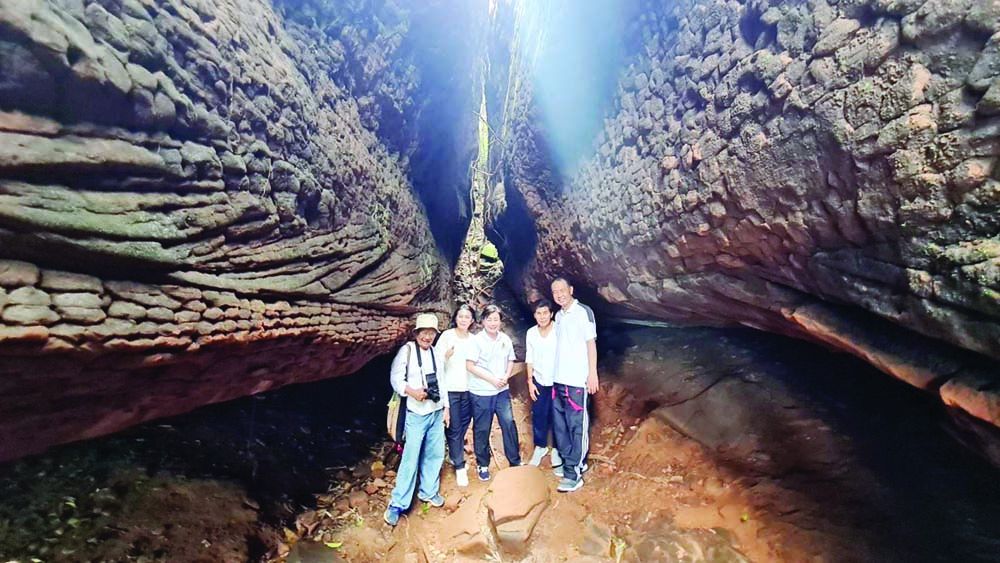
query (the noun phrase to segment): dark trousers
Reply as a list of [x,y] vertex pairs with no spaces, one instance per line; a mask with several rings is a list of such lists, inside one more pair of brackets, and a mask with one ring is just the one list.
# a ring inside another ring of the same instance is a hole
[[511,466],[515,466],[521,463],[517,430],[513,415],[509,390],[504,390],[494,396],[482,396],[471,394],[473,424],[474,446],[477,464],[483,467],[488,467],[491,460],[491,454],[489,438],[494,414],[498,420],[501,431],[504,451],[506,457]]
[[563,460],[563,478],[576,481],[580,476],[581,470],[589,448],[589,418],[587,412],[588,393],[584,387],[575,387],[557,383],[553,387],[553,432],[559,453]]
[[456,469],[461,469],[465,467],[464,440],[472,418],[472,410],[471,395],[468,391],[460,392],[449,391],[450,415],[450,424],[445,430],[447,442],[449,458]]
[[552,387],[539,384],[537,380],[533,380],[538,390],[538,394],[537,398],[532,405],[532,417],[533,439],[535,447],[548,447],[549,439],[549,435],[552,428],[553,414]]

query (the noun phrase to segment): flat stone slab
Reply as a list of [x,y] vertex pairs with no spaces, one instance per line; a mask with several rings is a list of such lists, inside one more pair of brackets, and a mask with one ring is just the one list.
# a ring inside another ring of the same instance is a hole
[[489,540],[483,532],[487,529],[485,513],[482,509],[484,492],[471,495],[457,510],[446,519],[443,528],[448,531],[446,539],[450,549],[465,555],[475,557],[485,557],[492,552]]
[[532,466],[520,466],[502,470],[496,476],[490,486],[484,499],[489,518],[499,543],[506,550],[514,552],[522,552],[526,550],[532,533],[540,517],[549,504],[551,492],[548,481],[540,469]]

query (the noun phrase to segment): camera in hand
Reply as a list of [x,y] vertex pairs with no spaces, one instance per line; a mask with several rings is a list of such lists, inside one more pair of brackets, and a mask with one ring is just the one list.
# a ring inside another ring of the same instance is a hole
[[426,400],[437,402],[441,400],[439,385],[436,373],[430,373],[425,376],[426,378],[427,386],[425,390],[427,395]]

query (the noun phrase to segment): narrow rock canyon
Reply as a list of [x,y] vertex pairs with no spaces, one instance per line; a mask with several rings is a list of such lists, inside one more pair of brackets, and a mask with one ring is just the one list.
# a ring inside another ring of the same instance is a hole
[[[634,476],[663,460],[647,458],[642,439],[669,445],[674,467],[653,479],[657,492],[683,497],[740,499],[739,511],[770,511],[778,526],[732,539],[700,534],[695,540],[672,529],[642,532],[750,559],[793,558],[809,552],[810,538],[794,536],[802,550],[780,551],[784,528],[823,519],[818,496],[787,513],[733,468],[801,478],[796,452],[846,483],[858,476],[847,467],[864,464],[832,421],[849,386],[831,382],[830,366],[791,382],[789,366],[809,371],[808,362],[790,351],[795,344],[838,367],[877,380],[878,397],[901,394],[886,417],[927,413],[919,428],[961,443],[970,457],[1000,468],[1000,2],[986,0],[0,0],[0,463],[29,457],[62,444],[109,435],[215,403],[270,400],[278,388],[356,374],[382,389],[386,356],[408,337],[415,313],[436,312],[443,324],[459,300],[502,302],[523,359],[528,307],[558,275],[570,279],[576,295],[598,312],[602,369],[609,373],[595,475],[616,476],[637,500],[643,496]],[[508,479],[538,491],[536,503],[514,507],[533,516],[528,527],[509,531],[520,557],[540,513],[559,504],[526,471]],[[851,491],[851,517],[866,513],[869,491],[892,497],[874,476]],[[691,516],[706,528],[746,523],[749,512]],[[384,405],[355,389],[356,409],[384,416]],[[832,533],[821,555],[838,552],[847,533]],[[476,506],[493,506],[503,494],[484,488]],[[877,436],[881,446],[905,425],[898,420]],[[348,506],[351,515],[372,517],[374,505]],[[559,526],[539,523],[542,537],[559,538]],[[592,521],[600,542],[620,540]],[[881,555],[874,539],[854,554]],[[661,544],[637,535],[653,554]]]
[[[36,452],[53,444],[105,434],[144,421],[284,385],[351,373],[401,340],[415,310],[448,310],[450,269],[434,239],[416,185],[429,179],[413,170],[435,163],[435,182],[445,181],[454,156],[435,154],[449,138],[437,132],[436,145],[420,147],[425,112],[440,119],[474,82],[438,83],[432,52],[462,48],[466,39],[443,27],[471,14],[463,2],[434,4],[421,13],[407,13],[390,2],[373,11],[364,2],[335,7],[323,2],[143,2],[138,0],[91,2],[24,0],[0,5],[0,388],[0,460]],[[446,228],[456,202],[433,196],[427,207],[438,212]]]

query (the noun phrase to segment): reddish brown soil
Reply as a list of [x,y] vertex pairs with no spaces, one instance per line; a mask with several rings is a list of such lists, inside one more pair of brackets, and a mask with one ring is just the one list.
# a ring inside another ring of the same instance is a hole
[[[718,535],[751,561],[827,561],[835,542],[821,533],[796,528],[754,508],[763,504],[756,491],[711,460],[702,447],[652,417],[623,412],[624,389],[605,384],[602,405],[592,429],[591,469],[585,476],[586,485],[579,491],[568,494],[555,493],[557,478],[551,477],[553,500],[534,531],[528,555],[521,558],[496,553],[502,560],[541,561],[609,560],[610,540],[629,540],[640,542],[646,533],[660,525],[677,529],[681,535],[692,533]],[[445,519],[459,504],[476,501],[489,485],[473,478],[468,489],[458,489],[449,465],[444,465],[441,492],[450,500],[444,509],[424,509],[417,503],[394,530],[381,521],[393,479],[373,495],[366,495],[353,511],[357,514],[335,530],[316,529],[310,536],[331,541],[328,550],[349,561],[476,561],[482,558],[464,558],[446,541]],[[524,456],[530,453],[530,410],[523,390],[515,388],[515,412]],[[652,560],[628,549],[622,560]],[[507,465],[502,455],[490,467],[494,473]],[[498,428],[493,430],[494,451],[501,451]],[[304,545],[292,549],[292,560],[297,559]],[[699,545],[699,536],[691,536],[691,544]],[[541,465],[548,472],[548,457]],[[306,557],[301,561],[323,560]]]

